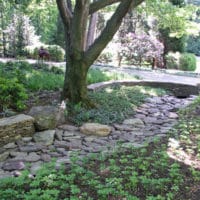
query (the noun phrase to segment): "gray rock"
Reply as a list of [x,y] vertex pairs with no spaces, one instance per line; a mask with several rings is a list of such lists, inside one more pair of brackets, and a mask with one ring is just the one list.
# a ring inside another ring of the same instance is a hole
[[79,128],[78,127],[66,124],[64,125],[59,126],[59,128],[64,130],[67,131],[71,131],[71,132],[75,131],[79,131]]
[[43,162],[42,161],[38,161],[38,162],[33,163],[31,166],[30,170],[31,174],[36,175],[36,174],[38,171],[39,170],[42,168]]
[[55,134],[55,130],[46,130],[48,131],[38,132],[33,135],[33,138],[35,142],[43,145],[48,145],[46,146],[53,144]]
[[62,140],[63,134],[63,130],[58,130],[58,128],[55,132],[55,138],[59,140],[60,142]]
[[12,177],[12,174],[8,172],[1,169],[0,170],[0,179],[9,178],[7,177]]
[[35,162],[40,160],[40,156],[35,153],[36,152],[32,152],[30,153],[29,154],[29,155],[25,157],[25,161],[30,162]]
[[178,114],[177,114],[173,112],[169,112],[168,117],[171,119],[178,119],[179,118]]
[[36,130],[41,131],[51,129],[55,129],[55,128],[58,123],[57,118],[58,108],[57,108],[53,106],[39,106],[35,107],[32,107],[29,113],[28,114],[35,118],[35,124]]
[[134,119],[127,119],[123,121],[123,124],[133,127],[140,127],[140,128],[144,127],[144,123],[141,119],[137,118],[132,118]]
[[23,137],[22,140],[23,142],[27,143],[31,141],[32,139],[32,137]]
[[5,161],[9,156],[9,152],[6,151],[6,152],[0,154],[0,162]]
[[51,160],[51,156],[48,154],[42,154],[41,156],[41,160],[43,160],[45,162],[50,162]]
[[43,145],[37,144],[29,144],[25,146],[21,146],[19,147],[20,151],[25,152],[36,152],[41,150],[45,147]]
[[17,147],[18,146],[14,143],[8,143],[8,144],[3,146],[4,149],[13,149]]
[[14,116],[11,117],[5,118],[0,119],[0,138],[1,138],[0,142],[0,146],[1,146],[10,142],[16,141],[18,139],[25,136],[30,136],[35,132],[34,123],[34,118],[33,118],[30,116],[22,114]]
[[80,132],[87,135],[93,135],[102,136],[106,136],[110,134],[112,129],[111,128],[110,126],[100,124],[96,123],[87,123],[83,124],[80,128]]
[[21,161],[16,161],[18,160],[15,161],[11,160],[13,161],[8,161],[4,163],[2,168],[7,171],[17,170],[21,170],[25,169],[25,164]]
[[27,157],[28,154],[25,152],[10,152],[10,156],[12,157],[23,158]]

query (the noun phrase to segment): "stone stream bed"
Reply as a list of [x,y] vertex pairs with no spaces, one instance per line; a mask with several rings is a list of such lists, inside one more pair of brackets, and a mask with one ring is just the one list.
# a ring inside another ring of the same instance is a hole
[[131,145],[138,147],[142,146],[146,142],[151,141],[156,137],[165,137],[171,128],[177,123],[178,119],[177,110],[186,106],[192,102],[197,96],[190,96],[189,98],[181,99],[172,96],[167,95],[160,97],[153,97],[146,99],[145,103],[136,109],[135,114],[128,119],[124,120],[124,122],[120,124],[114,124],[110,127],[111,131],[109,135],[98,137],[100,136],[86,135],[81,133],[79,127],[65,124],[60,126],[54,130],[47,130],[46,132],[48,136],[43,143],[38,143],[35,135],[32,137],[23,137],[15,142],[9,143],[0,148],[0,178],[12,176],[19,176],[22,170],[26,169],[30,171],[30,176],[34,176],[44,163],[49,162],[54,158],[56,158],[56,167],[59,168],[62,162],[63,163],[70,166],[70,157],[74,151],[77,151],[80,157],[86,156],[90,153],[108,152],[113,150],[119,143],[124,147]]

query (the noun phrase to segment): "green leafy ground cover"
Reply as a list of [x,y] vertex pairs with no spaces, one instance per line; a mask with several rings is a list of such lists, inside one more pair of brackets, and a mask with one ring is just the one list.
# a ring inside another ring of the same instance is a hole
[[69,116],[70,121],[80,126],[84,122],[95,122],[105,124],[110,124],[118,122],[119,123],[121,122],[129,116],[134,114],[134,109],[142,103],[143,103],[146,98],[152,96],[156,96],[166,94],[166,91],[161,89],[146,87],[138,86],[130,87],[122,86],[117,87],[109,87],[104,89],[97,92],[90,92],[89,97],[96,103],[96,108],[88,110],[79,104],[70,108],[69,112]]

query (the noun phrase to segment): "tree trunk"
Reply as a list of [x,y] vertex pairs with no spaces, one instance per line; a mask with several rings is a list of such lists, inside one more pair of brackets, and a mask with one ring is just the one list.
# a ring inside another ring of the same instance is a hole
[[82,60],[79,60],[75,58],[68,60],[67,64],[66,65],[66,69],[64,85],[62,96],[62,99],[65,100],[66,98],[70,100],[69,101],[75,104],[82,102],[87,106],[90,106],[88,105],[89,101],[87,95],[87,73],[88,69],[87,67]]

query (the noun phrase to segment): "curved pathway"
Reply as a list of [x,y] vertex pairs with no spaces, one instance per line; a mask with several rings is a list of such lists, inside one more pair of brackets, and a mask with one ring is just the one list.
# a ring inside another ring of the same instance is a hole
[[37,170],[41,167],[43,163],[48,162],[53,158],[57,158],[56,167],[59,168],[61,163],[70,164],[70,156],[73,151],[78,151],[81,158],[89,153],[96,153],[100,152],[107,153],[115,148],[119,142],[125,147],[131,145],[138,147],[142,146],[144,142],[153,140],[156,137],[165,137],[170,129],[176,124],[178,117],[175,110],[186,106],[194,100],[195,96],[192,96],[186,99],[179,99],[172,96],[166,95],[161,97],[154,97],[146,99],[146,102],[136,109],[136,113],[128,119],[124,120],[124,122],[120,124],[112,124],[112,131],[110,135],[106,137],[88,136],[81,134],[78,127],[67,125],[63,125],[56,129],[56,133],[51,145],[47,146],[35,143],[32,137],[26,137],[14,143],[9,143],[0,149],[0,178],[11,176],[19,176],[21,170],[26,168],[26,163],[28,163],[27,168],[30,172],[30,176],[35,175]]

